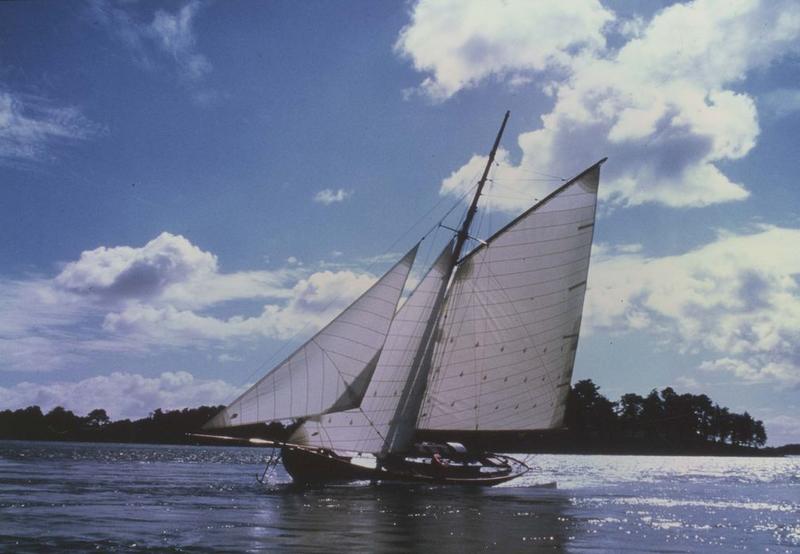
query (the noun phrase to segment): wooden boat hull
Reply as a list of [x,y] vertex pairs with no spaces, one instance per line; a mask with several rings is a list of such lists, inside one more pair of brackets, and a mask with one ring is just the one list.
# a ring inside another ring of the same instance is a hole
[[297,484],[316,484],[339,483],[368,480],[369,481],[477,486],[491,486],[503,483],[519,477],[531,469],[523,463],[509,456],[491,455],[502,464],[488,472],[481,471],[482,466],[447,465],[441,466],[428,462],[418,462],[406,460],[397,460],[383,467],[369,468],[352,462],[352,458],[326,449],[298,447],[285,445],[282,452],[282,459],[284,467]]
[[307,448],[291,446],[284,446],[282,450],[282,462],[284,467],[297,484],[321,484],[335,482],[348,482],[362,480],[371,480],[376,478],[376,470],[356,465],[348,458],[337,454],[329,450]]

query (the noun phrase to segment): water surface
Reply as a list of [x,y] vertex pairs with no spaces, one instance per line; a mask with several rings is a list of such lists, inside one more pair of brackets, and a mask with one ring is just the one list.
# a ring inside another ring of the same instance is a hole
[[[535,471],[516,481],[492,489],[355,485],[306,489],[294,487],[281,467],[266,487],[255,481],[267,450],[248,448],[0,442],[0,551],[144,551],[197,552],[223,551],[376,552],[698,552],[800,552],[800,458],[751,458],[539,455],[528,458]],[[558,489],[540,489],[533,485],[557,480]]]

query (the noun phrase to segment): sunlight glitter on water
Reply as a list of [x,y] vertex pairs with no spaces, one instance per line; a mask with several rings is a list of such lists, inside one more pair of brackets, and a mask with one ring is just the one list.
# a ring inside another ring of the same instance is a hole
[[[641,456],[530,456],[534,472],[517,481],[490,490],[426,486],[371,486],[366,483],[318,489],[295,488],[281,467],[267,488],[254,480],[268,451],[257,449],[25,443],[0,443],[0,551],[78,550],[150,551],[159,549],[205,551],[353,551],[406,552],[521,551],[556,550],[572,552],[752,550],[782,552],[800,547],[800,459],[693,458]],[[540,489],[533,485],[557,480],[559,489]]]

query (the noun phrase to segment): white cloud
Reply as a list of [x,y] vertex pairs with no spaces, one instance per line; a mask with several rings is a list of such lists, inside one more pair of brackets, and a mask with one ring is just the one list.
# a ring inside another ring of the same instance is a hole
[[42,384],[22,382],[10,387],[0,387],[0,405],[7,409],[16,409],[38,404],[45,412],[59,405],[81,415],[97,408],[104,408],[112,419],[144,417],[157,408],[166,409],[177,409],[202,405],[218,405],[228,403],[247,387],[236,387],[221,380],[198,379],[186,371],[163,372],[157,377],[147,377],[139,374],[124,372],[115,372],[72,382],[59,381]]
[[[800,429],[800,418],[796,415],[790,415],[784,414],[764,417],[763,419],[768,435],[768,444],[771,446],[779,446],[790,443],[798,444],[797,434],[797,430]],[[800,413],[798,406],[788,406],[788,413],[793,414]]]
[[330,189],[324,189],[317,192],[313,197],[313,201],[319,203],[326,205],[342,202],[352,196],[352,191],[347,191],[341,188],[336,190]]
[[156,12],[150,27],[162,49],[170,55],[181,68],[185,76],[193,80],[201,78],[206,74],[211,71],[212,67],[206,57],[196,51],[196,40],[193,28],[193,21],[200,7],[200,2],[191,0],[173,15],[160,9]]
[[141,248],[123,246],[110,248],[102,247],[83,252],[77,261],[68,263],[55,279],[56,284],[69,291],[83,294],[108,295],[122,299],[149,297],[159,295],[171,284],[209,276],[217,272],[217,261],[215,256],[200,249],[181,236],[164,232]]
[[800,229],[762,226],[749,234],[720,233],[715,241],[682,254],[655,258],[638,253],[610,253],[608,248],[595,250],[592,262],[584,321],[586,330],[603,328],[614,331],[644,330],[654,334],[679,352],[700,353],[709,358],[698,368],[707,372],[723,372],[744,383],[768,382],[794,386],[800,384],[800,259],[796,254],[796,245],[800,243]]
[[522,70],[540,70],[550,67],[569,66],[574,51],[601,51],[606,45],[601,29],[614,18],[597,0],[576,0],[558,3],[519,0],[491,3],[480,0],[422,0],[415,5],[411,14],[411,23],[402,30],[395,46],[397,52],[411,60],[417,70],[430,74],[419,87],[434,99],[446,99],[465,88],[471,88],[490,76],[509,77],[517,87],[526,78],[518,73]]
[[[518,141],[523,157],[514,165],[503,152],[495,181],[507,200],[491,203],[495,209],[518,210],[552,189],[554,185],[533,182],[530,177],[546,174],[568,177],[603,156],[609,156],[600,193],[608,201],[624,206],[655,202],[675,207],[695,207],[744,199],[749,193],[742,184],[731,181],[718,167],[719,162],[742,158],[755,146],[759,131],[755,100],[732,87],[750,73],[800,50],[800,5],[790,0],[760,1],[699,0],[662,9],[646,23],[606,25],[613,17],[594,2],[536,3],[544,13],[535,18],[516,13],[515,1],[502,8],[484,3],[434,3],[423,0],[414,7],[411,24],[401,33],[397,48],[413,59],[416,68],[429,74],[422,87],[436,99],[446,98],[493,75],[533,75],[554,100],[553,109],[542,117],[541,127],[521,134]],[[442,194],[460,192],[473,184],[475,169],[486,161],[476,156],[442,183]],[[603,48],[604,38],[618,32],[623,45],[616,49]],[[471,44],[479,45],[478,63],[470,63]]]
[[305,330],[312,330],[318,328],[331,319],[374,282],[374,276],[346,271],[323,271],[314,273],[299,281],[284,293],[291,300],[282,304],[265,304],[260,315],[251,317],[235,316],[224,319],[185,309],[180,309],[170,304],[155,304],[136,301],[129,303],[121,310],[108,313],[104,318],[102,329],[110,334],[134,338],[136,343],[172,346],[179,347],[218,341],[264,337],[286,340]]
[[773,356],[770,352],[763,352],[746,360],[726,357],[702,362],[699,367],[701,371],[726,373],[745,383],[753,383],[776,382],[792,386],[800,385],[800,371],[796,360],[770,361]]
[[702,391],[704,387],[696,378],[689,376],[680,376],[676,378],[676,382],[679,386],[689,390],[689,391],[694,392]]
[[83,252],[78,260],[67,264],[53,281],[58,289],[111,305],[115,302],[138,300],[157,301],[177,307],[201,308],[232,300],[254,298],[288,298],[287,283],[298,276],[290,270],[267,271],[248,271],[231,274],[220,273],[216,256],[199,248],[182,236],[164,232],[140,248],[123,246],[107,248],[103,247]]
[[56,106],[49,100],[41,97],[0,90],[0,161],[36,160],[45,159],[54,146],[89,138],[97,134],[101,128],[85,118],[77,108],[68,106]]
[[[0,369],[38,371],[78,365],[92,352],[146,353],[158,348],[171,347],[207,348],[217,344],[265,337],[287,339],[302,331],[310,331],[329,321],[335,314],[374,282],[375,276],[369,273],[342,269],[335,271],[313,271],[295,263],[290,267],[272,271],[220,272],[216,256],[199,248],[182,236],[163,233],[141,247],[101,247],[83,252],[77,260],[65,264],[59,274],[52,278],[39,277],[24,281],[0,280]],[[238,314],[221,317],[217,307],[227,306],[223,313],[239,308]]]
[[[212,64],[197,48],[197,39],[194,29],[194,21],[203,4],[195,0],[189,1],[174,13],[160,9],[153,13],[151,22],[133,15],[136,10],[102,0],[91,0],[91,7],[94,19],[104,25],[112,35],[123,43],[132,53],[139,64],[150,69],[158,65],[157,60],[175,67],[182,78],[189,82],[197,83],[213,69]],[[198,105],[208,105],[218,101],[221,97],[217,91],[203,90],[193,96]]]

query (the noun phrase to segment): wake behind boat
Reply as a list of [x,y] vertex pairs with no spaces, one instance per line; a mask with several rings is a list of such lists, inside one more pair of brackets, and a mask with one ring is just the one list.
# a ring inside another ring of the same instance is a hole
[[[420,243],[338,316],[204,426],[211,431],[291,420],[299,424],[287,441],[247,440],[280,448],[284,467],[297,483],[324,483],[360,480],[495,485],[529,472],[527,464],[507,455],[469,451],[446,437],[454,435],[480,437],[494,433],[557,429],[562,426],[580,328],[593,233],[601,160],[554,191],[485,241],[473,238],[469,231],[508,119],[507,111],[463,223],[401,307],[397,309]],[[442,443],[421,443],[416,440],[419,431],[445,437]],[[462,257],[466,243],[472,239],[479,245]]]

